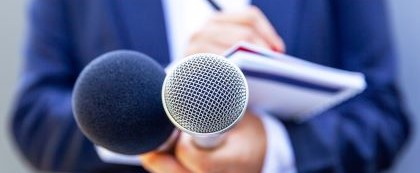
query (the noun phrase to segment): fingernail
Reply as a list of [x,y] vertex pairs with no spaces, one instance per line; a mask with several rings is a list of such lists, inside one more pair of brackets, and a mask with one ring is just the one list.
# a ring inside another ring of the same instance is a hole
[[276,52],[282,52],[282,51],[281,47],[277,46],[273,46],[275,47],[271,47],[272,50]]

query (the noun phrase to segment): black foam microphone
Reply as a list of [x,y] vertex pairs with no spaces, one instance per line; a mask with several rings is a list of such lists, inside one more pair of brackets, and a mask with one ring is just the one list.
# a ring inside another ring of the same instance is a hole
[[168,119],[163,108],[161,96],[162,85],[165,77],[165,73],[162,67],[156,62],[146,55],[137,52],[121,50],[107,53],[97,58],[87,65],[81,73],[78,78],[75,85],[73,95],[73,110],[77,123],[84,134],[94,143],[107,149],[118,153],[131,155],[140,154],[157,149],[168,141],[174,132],[174,127]]

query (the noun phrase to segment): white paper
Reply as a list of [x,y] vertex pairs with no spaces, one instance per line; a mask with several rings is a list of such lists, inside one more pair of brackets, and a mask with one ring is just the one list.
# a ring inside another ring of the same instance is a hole
[[331,108],[363,91],[366,86],[363,73],[346,71],[316,64],[287,55],[278,53],[259,47],[254,46],[246,43],[240,43],[225,53],[227,58],[237,65],[243,71],[248,83],[249,91],[249,107],[261,109],[270,113],[283,119],[302,121]]

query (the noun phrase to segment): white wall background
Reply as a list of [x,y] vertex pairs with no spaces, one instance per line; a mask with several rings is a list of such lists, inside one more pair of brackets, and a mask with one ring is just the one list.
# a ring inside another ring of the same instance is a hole
[[[16,173],[21,172],[29,172],[27,165],[22,161],[15,151],[9,136],[7,127],[8,113],[10,110],[12,97],[17,83],[18,72],[21,64],[21,48],[25,24],[24,19],[25,3],[28,1],[18,0],[1,0],[0,3],[0,172]],[[400,80],[406,99],[409,110],[412,112],[412,119],[416,124],[420,124],[420,36],[420,10],[417,9],[420,7],[420,0],[390,0],[390,5],[391,17],[397,45],[400,51]],[[420,134],[417,129],[408,148],[391,172],[415,173],[420,170]]]

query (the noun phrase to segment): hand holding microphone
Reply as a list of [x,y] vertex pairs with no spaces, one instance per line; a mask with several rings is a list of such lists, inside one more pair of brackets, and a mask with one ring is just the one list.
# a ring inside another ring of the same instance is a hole
[[192,172],[203,173],[217,172],[226,173],[259,173],[262,169],[265,156],[266,145],[266,136],[263,125],[260,119],[250,111],[247,111],[241,121],[225,135],[224,142],[219,146],[213,150],[209,150],[198,148],[194,145],[192,136],[183,133],[178,141],[175,152],[176,153],[176,157],[182,165]]
[[266,135],[261,120],[251,112],[247,111],[239,123],[228,132],[225,135],[223,143],[216,148],[209,150],[198,147],[194,144],[194,140],[192,136],[184,132],[177,141],[175,152],[176,159],[170,154],[163,152],[153,152],[142,155],[141,160],[145,168],[154,173],[208,173],[212,172],[229,173],[260,173],[262,169],[266,150]]
[[236,172],[253,173],[261,171],[265,154],[266,137],[262,122],[250,112],[245,115],[248,97],[248,90],[245,78],[239,69],[225,58],[214,54],[196,54],[188,57],[172,68],[166,77],[162,90],[162,99],[167,115],[174,125],[184,132],[178,141],[175,151],[176,161],[170,154],[154,152],[141,156],[143,166],[153,172],[183,172],[188,171],[201,173],[206,172]]

